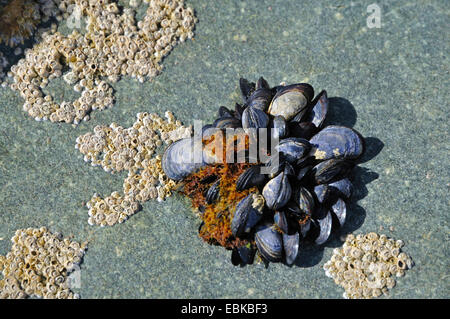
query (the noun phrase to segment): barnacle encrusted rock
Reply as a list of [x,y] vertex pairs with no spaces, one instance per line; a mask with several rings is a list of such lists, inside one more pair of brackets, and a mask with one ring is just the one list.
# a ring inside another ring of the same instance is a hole
[[[109,108],[114,102],[113,91],[109,84],[117,81],[123,76],[130,76],[142,82],[150,80],[160,73],[162,68],[161,61],[179,41],[182,42],[193,37],[193,29],[196,22],[192,7],[185,7],[183,0],[151,0],[143,20],[136,22],[134,9],[128,7],[120,10],[116,3],[110,0],[99,1],[95,0],[58,0],[58,7],[63,14],[57,17],[68,17],[76,19],[85,19],[87,24],[85,33],[81,33],[76,29],[66,37],[54,28],[42,34],[41,41],[32,48],[25,50],[25,57],[12,67],[10,74],[14,81],[10,86],[19,93],[25,100],[23,108],[31,116],[37,120],[46,120],[78,124],[82,120],[88,120],[90,110]],[[41,91],[48,85],[50,80],[61,77],[82,95],[74,101],[55,102],[52,96]],[[64,67],[71,69],[63,74]]]
[[79,298],[79,296],[70,290],[69,276],[81,262],[87,247],[87,243],[80,243],[73,241],[68,238],[63,238],[61,234],[48,231],[44,226],[40,228],[36,228],[18,229],[12,239],[13,245],[10,252],[3,256],[0,255],[0,267],[3,277],[0,281],[0,299],[25,298],[31,296],[46,298],[70,299],[75,298]]
[[412,259],[405,253],[400,251],[404,241],[389,238],[385,235],[379,235],[372,232],[364,235],[360,233],[356,236],[349,234],[341,248],[335,248],[331,258],[323,267],[327,276],[333,278],[336,284],[340,285],[345,289],[344,298],[367,298],[378,297],[383,294],[387,294],[389,289],[392,289],[396,283],[394,275],[400,277],[404,275],[405,270],[410,269],[413,265]]
[[109,126],[96,126],[93,133],[88,133],[77,138],[75,147],[84,155],[84,160],[94,166],[102,166],[105,171],[113,173],[123,171],[128,171],[128,175],[123,184],[123,195],[116,191],[104,198],[95,194],[87,204],[89,211],[88,223],[92,225],[109,226],[122,222],[138,211],[140,203],[153,199],[160,201],[171,195],[173,190],[177,185],[174,181],[169,179],[164,173],[161,166],[161,156],[156,152],[163,143],[168,144],[191,135],[192,127],[184,127],[181,122],[176,120],[172,112],[165,112],[166,120],[154,113],[138,113],[136,122],[130,128],[124,128],[114,123]]

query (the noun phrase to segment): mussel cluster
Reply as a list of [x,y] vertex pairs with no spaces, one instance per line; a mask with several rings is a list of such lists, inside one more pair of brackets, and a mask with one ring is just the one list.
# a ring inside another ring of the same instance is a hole
[[[219,117],[211,124],[203,126],[199,154],[194,142],[194,136],[180,140],[170,145],[165,151],[162,162],[163,170],[169,178],[184,182],[184,193],[192,199],[193,206],[197,208],[202,221],[199,231],[200,236],[210,244],[217,244],[232,250],[231,258],[234,265],[252,264],[256,254],[265,262],[283,262],[289,265],[294,263],[298,254],[300,241],[307,239],[319,245],[325,243],[330,236],[332,225],[342,226],[346,219],[346,202],[352,194],[352,184],[347,177],[364,151],[364,138],[353,129],[344,126],[324,125],[329,106],[326,90],[314,97],[313,87],[306,83],[270,87],[262,77],[255,84],[241,77],[240,82],[243,104],[236,103],[235,109],[231,110],[223,106],[219,108]],[[237,138],[224,140],[225,149],[232,149],[237,154],[244,152],[244,161],[227,163],[224,156],[217,162],[218,155],[222,152],[208,146],[211,141],[220,139],[216,132],[230,132],[230,128],[238,138],[241,134],[248,136],[245,143],[238,143]],[[264,158],[250,156],[248,151],[251,141],[268,148],[263,151],[268,156]],[[251,129],[265,129],[270,129],[263,144],[260,135],[250,134]],[[194,155],[201,159],[193,162]]]

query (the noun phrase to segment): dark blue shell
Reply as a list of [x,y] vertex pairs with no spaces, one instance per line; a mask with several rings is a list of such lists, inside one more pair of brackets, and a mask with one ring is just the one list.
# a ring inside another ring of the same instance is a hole
[[273,119],[271,127],[271,135],[273,139],[280,139],[286,137],[288,134],[288,126],[283,116],[275,116]]
[[323,203],[327,201],[330,195],[330,189],[328,185],[326,184],[321,184],[314,187],[314,191],[319,202],[319,203]]
[[[162,160],[162,168],[164,172],[170,179],[177,180],[181,180],[205,165],[206,165],[203,156],[201,145],[199,146],[199,150],[195,150],[193,140],[192,138],[185,138],[171,144],[164,153]],[[201,152],[196,154],[195,152]]]
[[287,233],[288,231],[288,224],[285,213],[281,211],[277,211],[274,215],[274,222],[280,229],[283,233]]
[[359,133],[354,130],[353,129],[341,126],[327,126],[322,130],[311,138],[309,142],[311,143],[314,148],[312,151],[314,158],[321,160],[325,160],[334,158],[337,159],[357,159],[364,153],[364,143],[362,138]]
[[345,198],[349,199],[352,193],[353,187],[353,186],[349,179],[348,178],[344,178],[344,179],[339,180],[329,184],[330,187],[332,187],[332,191],[334,192],[338,192],[338,194],[345,196]]
[[305,188],[304,187],[300,187],[296,196],[297,197],[293,199],[297,202],[298,206],[303,213],[310,216],[313,214],[315,208],[315,204],[314,199],[310,192]]
[[335,204],[332,205],[331,209],[338,219],[339,223],[341,227],[344,225],[346,218],[346,205],[345,201],[340,198],[338,198]]
[[291,235],[286,234],[282,234],[283,244],[285,254],[285,258],[286,262],[288,265],[292,265],[294,262],[298,254],[299,246],[299,234],[297,231],[295,234]]
[[332,223],[332,217],[330,212],[328,211],[325,217],[321,219],[317,220],[320,228],[320,232],[318,236],[315,240],[316,244],[320,245],[326,242],[330,236]]
[[266,204],[270,209],[274,209],[276,210],[282,207],[287,204],[291,196],[292,191],[291,186],[285,173],[281,171],[281,173],[271,180],[265,185],[263,189],[262,194],[265,198]]
[[242,126],[244,129],[249,128],[267,128],[269,123],[269,116],[263,111],[255,107],[247,107],[244,111],[242,115]]
[[317,184],[323,184],[339,180],[346,176],[353,168],[355,164],[351,160],[335,159],[330,159],[325,161],[321,162],[312,168],[312,172],[314,179]]
[[262,216],[262,211],[259,211],[252,206],[253,202],[253,194],[249,194],[237,204],[233,218],[231,224],[231,228],[233,236],[239,237],[243,234],[248,232],[258,223]]
[[271,262],[279,262],[282,257],[283,247],[282,238],[281,234],[271,227],[263,226],[256,232],[255,237],[255,242],[260,253],[265,259]]
[[313,107],[308,115],[307,122],[312,122],[317,128],[321,128],[326,118],[326,116],[328,112],[329,106],[329,102],[327,97],[327,93],[324,89],[319,95],[317,101],[317,102]]
[[275,149],[283,154],[288,162],[293,163],[300,159],[309,152],[310,148],[310,143],[306,139],[291,137],[293,138],[288,138],[281,140]]

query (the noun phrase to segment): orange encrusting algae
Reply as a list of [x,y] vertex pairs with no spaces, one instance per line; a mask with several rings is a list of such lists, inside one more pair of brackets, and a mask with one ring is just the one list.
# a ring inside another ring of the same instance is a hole
[[[236,164],[229,164],[225,163],[208,166],[193,174],[186,178],[184,190],[184,194],[191,198],[193,207],[198,210],[203,210],[200,216],[204,223],[199,232],[200,237],[207,242],[211,244],[217,244],[227,248],[239,247],[248,243],[247,242],[234,237],[231,231],[231,223],[235,210],[237,204],[251,192],[258,192],[256,186],[240,192],[236,192],[236,182],[238,178],[251,164],[246,163]],[[214,203],[208,205],[205,198],[205,194],[213,182],[207,183],[202,182],[209,176],[216,176],[220,178],[219,187],[219,195],[217,199]]]

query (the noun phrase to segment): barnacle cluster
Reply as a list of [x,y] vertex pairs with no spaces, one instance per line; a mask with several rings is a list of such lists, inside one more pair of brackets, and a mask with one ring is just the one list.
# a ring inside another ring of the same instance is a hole
[[69,276],[80,263],[87,248],[87,243],[80,244],[67,238],[63,238],[61,234],[48,231],[44,226],[40,228],[36,228],[18,229],[12,239],[13,245],[11,251],[4,256],[0,256],[0,271],[2,271],[3,277],[0,281],[0,299],[11,298],[25,298],[29,296],[35,296],[45,298],[56,298],[60,299],[73,298],[78,298],[78,295],[73,293],[70,289]]
[[[193,37],[193,30],[196,20],[192,8],[185,6],[183,0],[151,0],[144,18],[136,23],[135,12],[132,8],[124,8],[122,12],[116,3],[110,0],[99,1],[95,0],[60,0],[58,8],[67,16],[70,8],[72,15],[76,13],[87,20],[86,32],[82,34],[76,28],[68,37],[53,29],[42,34],[42,40],[31,49],[26,49],[24,58],[11,68],[11,75],[14,80],[10,87],[18,91],[25,100],[24,109],[31,116],[37,120],[46,120],[78,124],[82,120],[88,120],[90,110],[109,108],[114,103],[113,90],[106,81],[114,83],[122,76],[130,76],[142,82],[154,78],[162,69],[161,61],[179,41],[184,41]],[[74,87],[74,91],[81,92],[81,96],[74,101],[55,102],[52,96],[42,91],[52,79],[61,77],[66,66],[70,69],[64,76],[64,80]]]
[[157,154],[157,150],[163,143],[168,144],[180,139],[191,135],[192,127],[184,127],[174,116],[172,112],[165,112],[166,120],[153,113],[138,113],[136,122],[130,128],[124,128],[114,123],[109,126],[96,126],[93,133],[88,133],[77,138],[76,147],[84,156],[84,160],[94,166],[102,166],[105,171],[113,173],[115,172],[128,171],[128,175],[123,184],[123,195],[116,191],[104,199],[96,194],[92,198],[87,204],[89,211],[89,225],[97,224],[103,226],[110,226],[124,221],[139,210],[139,204],[152,199],[162,200],[171,195],[172,191],[176,186],[175,182],[167,178],[161,168],[161,156]]
[[23,44],[25,40],[32,36],[40,22],[46,22],[51,17],[59,15],[61,13],[57,6],[60,0],[0,0],[0,44],[3,43],[12,47]]
[[394,275],[398,277],[404,276],[405,270],[410,269],[413,265],[412,259],[405,253],[400,251],[404,244],[403,241],[390,238],[383,234],[381,235],[372,232],[367,234],[348,235],[342,247],[334,249],[331,259],[323,266],[327,276],[333,278],[336,284],[341,286],[345,289],[344,298],[367,298],[378,297],[383,294],[387,294],[389,289],[392,289],[396,283]]

